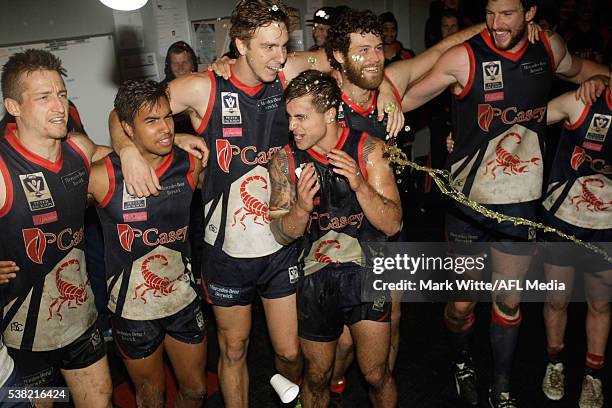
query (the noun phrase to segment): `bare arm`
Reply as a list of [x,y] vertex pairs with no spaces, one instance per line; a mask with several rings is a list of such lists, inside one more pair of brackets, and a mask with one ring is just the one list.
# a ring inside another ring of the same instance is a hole
[[556,64],[556,74],[561,78],[576,84],[579,84],[596,75],[609,75],[609,69],[601,64],[575,56],[570,54],[565,43],[561,37],[557,33],[545,32],[548,35]]
[[314,207],[314,196],[319,189],[316,174],[312,164],[307,165],[301,173],[298,182],[298,193],[291,180],[286,152],[282,150],[274,155],[269,167],[269,174],[272,187],[270,200],[271,230],[277,242],[286,246],[304,234],[311,213]]
[[364,159],[368,176],[367,182],[363,177],[356,162],[344,151],[334,149],[328,154],[330,163],[334,166],[334,171],[346,177],[351,188],[355,193],[358,201],[368,221],[377,229],[389,236],[397,234],[401,228],[402,218],[402,212],[399,194],[391,166],[388,160],[383,157],[383,142],[368,136],[364,148]]
[[573,92],[569,92],[559,96],[548,102],[547,111],[547,124],[549,125],[557,123],[569,119],[568,108],[568,104],[571,108],[574,104],[578,103],[575,99]]
[[88,136],[82,133],[71,132],[67,135],[86,155],[90,163],[97,161],[109,154],[113,150],[109,147],[95,144]]
[[402,103],[402,108],[405,112],[418,108],[441,93],[451,85],[457,84],[461,87],[465,86],[469,78],[470,66],[470,61],[468,53],[466,49],[463,45],[458,45],[445,52],[432,69],[425,77],[408,89],[403,98]]
[[88,189],[88,201],[91,202],[101,203],[104,199],[109,191],[110,185],[107,169],[104,160],[99,160],[92,164],[89,180]]
[[286,80],[289,81],[294,78],[302,72],[309,69],[314,69],[326,73],[330,73],[333,69],[329,62],[327,55],[324,49],[316,51],[297,51],[289,54],[283,70]]
[[[20,269],[14,261],[6,260],[2,260],[0,263],[0,285],[5,284],[16,277],[16,273]],[[0,169],[0,209],[3,208],[6,203],[6,190],[7,190],[2,172]]]
[[487,26],[483,23],[467,28],[449,36],[423,52],[410,59],[394,62],[385,68],[385,73],[395,85],[401,94],[405,93],[409,85],[425,75],[447,50],[462,43],[481,32]]

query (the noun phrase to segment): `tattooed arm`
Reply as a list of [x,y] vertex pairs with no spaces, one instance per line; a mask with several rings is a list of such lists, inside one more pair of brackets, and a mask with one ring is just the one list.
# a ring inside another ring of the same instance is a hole
[[289,170],[287,154],[284,149],[275,154],[270,163],[269,172],[272,187],[270,203],[271,230],[277,242],[283,245],[287,245],[303,235],[311,213],[314,207],[314,196],[319,189],[316,174],[312,164],[308,164],[303,170],[298,180],[297,189],[292,182]]
[[402,212],[399,194],[391,166],[388,160],[383,157],[383,141],[368,136],[365,143],[363,154],[366,165],[367,181],[362,174],[356,162],[346,153],[334,148],[328,155],[330,163],[334,166],[334,171],[344,176],[348,179],[351,188],[355,193],[366,217],[373,226],[390,237],[398,233],[401,227],[402,219]]

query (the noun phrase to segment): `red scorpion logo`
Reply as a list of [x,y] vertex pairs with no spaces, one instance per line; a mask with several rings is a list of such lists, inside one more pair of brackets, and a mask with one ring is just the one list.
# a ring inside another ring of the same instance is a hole
[[321,252],[322,248],[325,247],[332,246],[336,249],[340,249],[341,246],[339,240],[324,240],[319,243],[315,251],[314,255],[315,261],[322,263],[335,263],[337,262],[327,255]]
[[[532,163],[537,165],[540,160],[537,156],[527,161],[521,160],[517,154],[513,155],[502,147],[502,143],[508,138],[512,136],[517,140],[516,144],[518,145],[522,142],[522,138],[520,134],[516,132],[511,132],[504,136],[497,144],[495,150],[496,158],[487,163],[485,171],[483,175],[487,175],[490,169],[493,179],[497,178],[495,172],[498,167],[503,167],[503,173],[507,175],[516,175],[520,173],[528,172],[527,168],[527,164],[520,166],[519,165],[523,163]],[[490,165],[493,168],[489,169]]]
[[597,188],[604,188],[604,183],[602,180],[595,178],[589,178],[580,183],[582,187],[582,195],[578,195],[574,196],[571,200],[573,204],[575,204],[577,210],[579,210],[579,205],[582,203],[586,203],[586,208],[591,211],[604,211],[608,209],[610,204],[612,204],[612,201],[605,202],[595,195],[587,186],[592,183],[596,182]]
[[144,279],[143,283],[137,286],[134,290],[134,295],[133,300],[138,298],[138,290],[144,286],[146,288],[140,293],[140,297],[146,305],[147,302],[144,296],[148,291],[153,291],[153,296],[158,297],[166,296],[175,291],[174,283],[184,275],[182,273],[173,280],[169,280],[166,276],[162,278],[154,273],[149,268],[149,263],[154,260],[158,260],[162,268],[168,266],[168,261],[166,257],[160,254],[156,254],[149,257],[143,261],[141,268],[141,272]]
[[249,215],[254,215],[253,222],[260,225],[265,225],[262,223],[257,221],[260,216],[265,223],[270,223],[269,209],[268,205],[249,194],[247,190],[247,186],[256,181],[259,181],[263,184],[262,188],[267,191],[267,181],[264,177],[257,175],[249,177],[243,181],[240,187],[240,196],[243,202],[244,206],[234,212],[234,218],[232,226],[233,226],[237,223],[236,217],[243,211],[245,212],[240,219],[240,223],[246,231],[246,226],[244,222],[245,218]]
[[89,281],[88,281],[83,285],[76,286],[66,281],[61,278],[61,272],[65,270],[72,265],[76,265],[76,272],[80,272],[80,266],[79,261],[75,259],[68,260],[59,266],[55,273],[56,286],[60,294],[59,296],[53,299],[53,301],[49,307],[49,316],[47,320],[50,320],[53,316],[53,308],[57,305],[55,312],[61,322],[62,318],[61,309],[64,303],[68,302],[68,308],[73,309],[80,305],[84,304],[88,298],[86,287]]

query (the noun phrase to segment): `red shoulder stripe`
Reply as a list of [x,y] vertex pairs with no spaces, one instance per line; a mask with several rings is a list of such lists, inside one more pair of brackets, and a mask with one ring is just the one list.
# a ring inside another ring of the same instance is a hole
[[200,125],[196,131],[197,134],[202,134],[206,128],[210,118],[214,106],[216,94],[216,82],[215,77],[212,71],[209,71],[208,73],[210,80],[211,85],[210,86],[210,91],[208,103],[206,111],[204,116]]
[[109,183],[109,187],[106,195],[102,201],[98,205],[99,208],[103,208],[107,206],[111,200],[114,194],[115,190],[116,179],[114,170],[111,159],[107,156],[103,158],[103,159],[107,172]]
[[5,186],[5,199],[4,204],[0,210],[0,217],[6,216],[12,207],[13,199],[14,196],[13,191],[13,186],[9,171],[3,158],[0,155],[0,172],[3,178]]

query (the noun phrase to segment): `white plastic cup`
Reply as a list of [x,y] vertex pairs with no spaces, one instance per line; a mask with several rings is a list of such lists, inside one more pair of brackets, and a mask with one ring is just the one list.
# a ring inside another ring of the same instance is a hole
[[276,374],[270,379],[270,383],[279,397],[283,403],[289,403],[295,399],[299,393],[299,386],[286,378],[280,374]]

